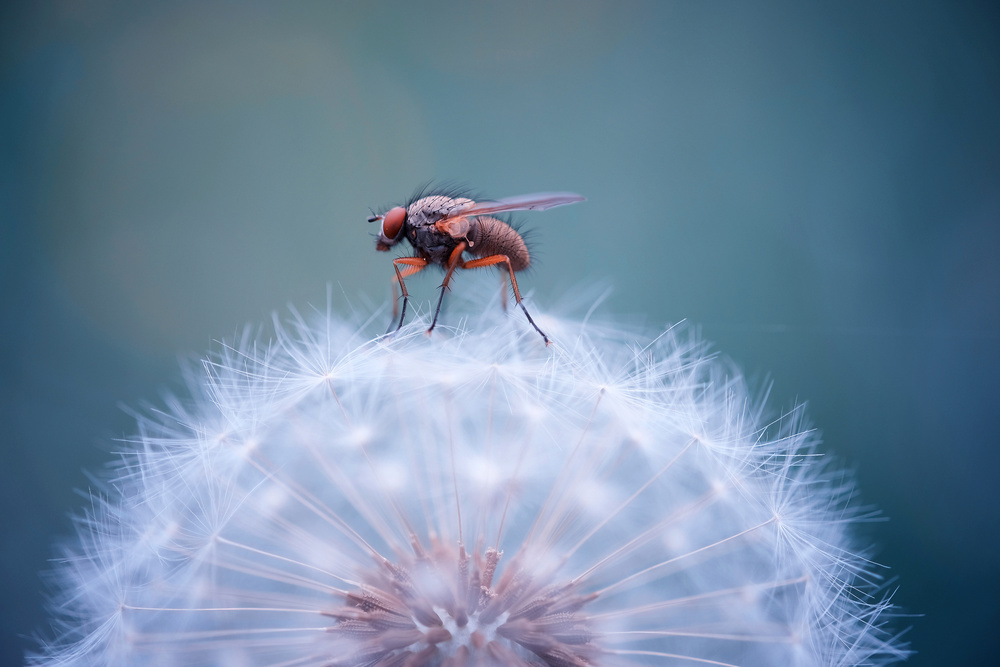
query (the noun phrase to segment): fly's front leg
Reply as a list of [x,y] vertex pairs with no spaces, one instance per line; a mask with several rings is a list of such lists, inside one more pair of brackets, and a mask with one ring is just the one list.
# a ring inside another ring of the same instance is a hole
[[[409,266],[401,272],[396,268],[394,260],[394,267],[397,275],[393,277],[391,282],[392,290],[392,318],[394,322],[399,312],[398,297],[396,293],[396,284],[402,285],[402,279],[410,276],[418,272],[428,264],[424,259],[422,265],[417,265]],[[404,260],[419,259],[421,258],[399,258]],[[408,265],[411,262],[400,262]],[[402,288],[405,290],[405,286]]]
[[[427,266],[428,260],[418,257],[401,257],[393,260],[393,265],[396,275],[393,280],[393,316],[386,333],[387,335],[391,327],[392,321],[394,321],[397,308],[397,298],[395,294],[395,285],[398,281],[402,294],[403,300],[402,310],[399,321],[395,331],[400,329],[404,321],[408,299],[408,292],[405,286],[404,277],[408,277],[418,272]],[[407,266],[402,272],[399,268],[400,264]]]
[[517,304],[521,307],[529,322],[532,326],[542,337],[546,345],[550,345],[550,341],[544,332],[539,328],[530,315],[523,304],[512,266],[508,255],[493,255],[462,263],[462,268],[469,269],[495,265],[498,264],[505,264],[507,269]]

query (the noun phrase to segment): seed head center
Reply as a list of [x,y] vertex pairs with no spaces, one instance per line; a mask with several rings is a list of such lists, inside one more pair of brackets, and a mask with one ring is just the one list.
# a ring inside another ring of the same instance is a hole
[[580,595],[572,584],[552,584],[551,574],[533,573],[517,555],[493,584],[502,553],[492,547],[471,558],[462,545],[451,547],[438,544],[429,553],[417,548],[417,554],[395,563],[386,561],[363,573],[363,587],[345,595],[345,606],[326,613],[338,621],[329,631],[349,646],[350,652],[333,664],[348,664],[436,666],[453,657],[460,664],[474,656],[485,664],[520,666],[537,665],[594,665],[599,651],[587,616],[581,611],[596,595]]

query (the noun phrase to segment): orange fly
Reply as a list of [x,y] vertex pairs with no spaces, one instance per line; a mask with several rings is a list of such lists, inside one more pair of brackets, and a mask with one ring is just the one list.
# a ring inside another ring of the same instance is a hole
[[[549,340],[533,320],[522,302],[515,274],[529,265],[530,256],[523,238],[513,227],[492,215],[521,210],[544,210],[585,200],[577,194],[564,192],[546,192],[488,201],[477,201],[452,193],[420,196],[407,205],[394,207],[382,214],[374,214],[368,222],[382,221],[375,250],[386,251],[405,238],[414,249],[414,256],[394,258],[395,282],[399,283],[403,298],[402,312],[396,330],[403,325],[409,296],[403,280],[432,264],[440,265],[445,271],[441,292],[428,334],[435,328],[445,294],[455,269],[471,269],[496,265],[508,274],[516,301],[533,327],[548,345]],[[462,257],[467,253],[471,259]]]

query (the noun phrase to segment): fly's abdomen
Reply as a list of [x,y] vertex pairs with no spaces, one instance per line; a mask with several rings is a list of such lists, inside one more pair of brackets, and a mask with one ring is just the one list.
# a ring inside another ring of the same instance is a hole
[[469,249],[470,253],[481,258],[493,255],[506,255],[509,259],[513,270],[517,272],[529,266],[530,260],[528,249],[521,235],[509,225],[499,219],[487,216],[479,216],[474,228],[477,232],[469,235],[474,244]]

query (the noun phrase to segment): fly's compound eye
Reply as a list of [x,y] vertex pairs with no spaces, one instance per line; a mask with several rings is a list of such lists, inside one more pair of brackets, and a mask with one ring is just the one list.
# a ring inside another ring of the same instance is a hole
[[391,209],[385,214],[382,221],[381,234],[386,241],[395,241],[399,235],[406,217],[407,212],[404,207],[399,206]]

